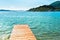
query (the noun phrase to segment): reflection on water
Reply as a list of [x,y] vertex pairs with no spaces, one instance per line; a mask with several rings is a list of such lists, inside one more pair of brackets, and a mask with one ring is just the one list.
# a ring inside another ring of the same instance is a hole
[[[9,39],[13,26],[17,24],[28,24],[35,36],[36,36],[37,40],[60,40],[60,15],[59,17],[60,14],[58,12],[54,13],[55,12],[48,12],[50,13],[46,12],[41,12],[43,13],[39,12],[8,12],[4,14],[2,11],[3,14],[0,15],[0,40],[9,40]],[[10,13],[10,14],[9,15],[9,13]],[[12,15],[12,13],[13,13],[13,14]],[[22,15],[22,13],[23,13],[23,14]],[[47,13],[48,13],[48,14],[47,15]],[[57,14],[58,14],[58,15],[57,16]],[[7,15],[8,15],[8,16],[7,17]],[[28,15],[28,16],[27,17],[27,15]]]

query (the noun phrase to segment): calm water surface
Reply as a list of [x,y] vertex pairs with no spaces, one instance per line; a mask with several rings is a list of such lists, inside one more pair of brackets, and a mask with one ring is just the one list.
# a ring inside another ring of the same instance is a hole
[[37,40],[60,40],[60,12],[34,12],[20,11],[0,11],[0,40],[9,40],[10,35],[13,27],[14,25],[18,24],[22,25],[20,24],[25,24],[29,25],[29,26],[34,34],[36,36]]

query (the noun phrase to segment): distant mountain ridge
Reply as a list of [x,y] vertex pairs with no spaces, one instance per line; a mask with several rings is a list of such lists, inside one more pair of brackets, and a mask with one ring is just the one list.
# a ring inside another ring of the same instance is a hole
[[51,4],[50,5],[57,8],[60,8],[60,1],[57,1]]
[[60,11],[60,1],[55,1],[57,2],[53,2],[53,3],[49,5],[45,5],[34,8],[29,9],[28,11]]
[[10,11],[12,10],[8,10],[2,9],[0,11]]

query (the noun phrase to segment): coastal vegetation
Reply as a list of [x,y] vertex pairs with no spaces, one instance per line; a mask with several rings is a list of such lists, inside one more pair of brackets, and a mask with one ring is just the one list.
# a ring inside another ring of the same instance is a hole
[[55,1],[57,2],[53,2],[53,3],[49,5],[45,5],[34,8],[29,9],[28,11],[60,11],[60,1]]

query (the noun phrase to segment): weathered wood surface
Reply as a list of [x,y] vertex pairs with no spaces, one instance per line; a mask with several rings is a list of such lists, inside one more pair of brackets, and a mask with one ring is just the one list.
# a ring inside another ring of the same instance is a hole
[[28,26],[29,25],[15,25],[12,31],[10,38],[10,40],[36,40],[35,36],[34,35]]

